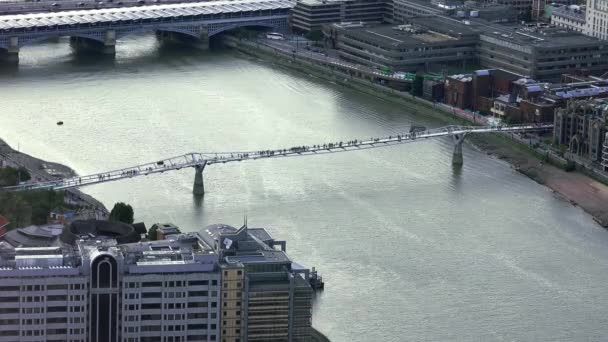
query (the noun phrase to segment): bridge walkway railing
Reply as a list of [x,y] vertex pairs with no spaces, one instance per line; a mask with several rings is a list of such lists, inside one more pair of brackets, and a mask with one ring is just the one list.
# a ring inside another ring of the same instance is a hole
[[419,140],[468,133],[510,132],[547,129],[552,128],[552,124],[528,124],[524,125],[498,126],[494,127],[472,126],[449,126],[417,132],[413,132],[378,138],[371,138],[367,140],[354,140],[343,142],[334,142],[310,146],[301,146],[284,149],[237,152],[212,152],[190,153],[179,156],[125,168],[78,177],[74,177],[57,180],[7,187],[2,190],[63,189],[100,183],[175,170],[183,168],[222,163],[226,163],[260,159],[277,158],[334,153],[382,147],[411,142]]

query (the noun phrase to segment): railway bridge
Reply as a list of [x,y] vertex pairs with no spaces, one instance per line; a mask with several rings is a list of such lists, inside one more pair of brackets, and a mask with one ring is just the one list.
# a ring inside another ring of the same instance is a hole
[[296,1],[284,0],[233,0],[231,1],[214,1],[172,4],[148,5],[136,7],[97,9],[10,15],[0,15],[0,58],[7,62],[18,63],[20,48],[26,45],[59,37],[70,37],[71,44],[77,50],[91,50],[114,55],[117,41],[128,35],[150,32],[155,32],[160,40],[170,40],[185,41],[203,49],[209,47],[209,38],[224,31],[242,27],[264,27],[276,31],[287,31],[289,11],[294,5]]
[[377,148],[438,138],[447,137],[452,139],[454,143],[452,163],[458,166],[463,164],[462,145],[467,135],[498,132],[518,132],[551,130],[554,124],[528,124],[526,125],[492,126],[448,126],[440,128],[416,131],[383,137],[366,139],[355,139],[347,141],[330,142],[309,146],[297,146],[288,148],[238,152],[201,152],[191,153],[134,166],[82,176],[42,182],[24,184],[16,186],[0,188],[2,190],[14,191],[48,189],[59,190],[131,178],[172,171],[190,167],[195,168],[195,174],[193,190],[194,195],[203,195],[205,191],[203,179],[203,172],[206,166],[221,163],[230,163],[261,159],[310,156]]

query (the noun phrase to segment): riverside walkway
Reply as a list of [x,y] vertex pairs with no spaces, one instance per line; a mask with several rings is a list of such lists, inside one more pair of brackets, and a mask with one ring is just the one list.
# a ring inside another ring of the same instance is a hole
[[194,193],[200,195],[204,194],[204,188],[202,174],[205,166],[220,163],[230,163],[261,159],[294,157],[327,154],[376,148],[414,142],[433,138],[452,137],[455,144],[453,159],[454,164],[462,164],[462,143],[466,134],[473,134],[499,132],[516,132],[549,130],[553,128],[553,124],[528,124],[524,125],[492,126],[450,126],[377,138],[357,139],[346,141],[331,142],[309,146],[298,146],[287,148],[252,151],[230,152],[196,152],[115,170],[77,177],[73,177],[50,181],[39,182],[1,188],[3,190],[15,191],[45,189],[53,189],[58,190],[84,186],[178,170],[192,167],[196,169],[194,188]]

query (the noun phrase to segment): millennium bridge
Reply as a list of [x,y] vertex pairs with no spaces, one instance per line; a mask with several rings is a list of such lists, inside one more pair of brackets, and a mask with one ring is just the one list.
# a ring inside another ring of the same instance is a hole
[[113,181],[182,169],[191,167],[195,168],[195,177],[193,191],[194,195],[201,195],[205,193],[203,178],[203,171],[207,165],[222,163],[229,163],[261,159],[317,155],[377,148],[419,141],[433,138],[452,137],[454,144],[452,164],[457,165],[463,165],[462,144],[467,135],[477,133],[508,132],[542,131],[552,129],[554,124],[532,124],[530,125],[489,126],[448,126],[435,129],[412,131],[407,133],[378,138],[332,142],[309,146],[299,146],[281,149],[264,150],[243,152],[204,152],[190,153],[149,163],[84,176],[67,178],[58,180],[24,184],[16,186],[0,188],[4,190],[15,191],[45,189],[52,189],[59,190]]
[[134,7],[82,10],[10,15],[0,15],[0,59],[10,62],[18,62],[20,48],[26,45],[60,37],[70,37],[70,42],[76,51],[87,50],[97,51],[106,54],[115,54],[116,42],[125,36],[149,32],[155,32],[160,40],[187,42],[205,50],[209,45],[209,38],[224,31],[242,27],[262,27],[277,31],[287,31],[289,11],[294,5],[296,1],[280,0],[231,0],[173,4],[150,5]]

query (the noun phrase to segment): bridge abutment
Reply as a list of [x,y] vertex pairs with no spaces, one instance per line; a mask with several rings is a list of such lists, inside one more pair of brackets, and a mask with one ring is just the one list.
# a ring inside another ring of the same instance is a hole
[[92,52],[110,56],[114,56],[116,52],[115,47],[116,44],[115,31],[111,30],[104,33],[103,41],[99,40],[81,37],[76,36],[70,37],[70,43],[73,49],[77,52]]
[[454,141],[454,149],[453,153],[452,164],[455,166],[462,166],[463,164],[463,158],[462,145],[464,141],[467,134],[468,133],[464,133],[462,134],[458,134],[452,135],[452,137]]
[[7,64],[18,64],[19,60],[19,41],[18,37],[11,37],[8,41],[8,46],[5,48],[0,48],[0,60]]
[[203,196],[205,193],[204,182],[203,177],[203,173],[206,163],[207,162],[203,163],[203,164],[195,166],[195,177],[193,187],[193,194],[197,196]]

